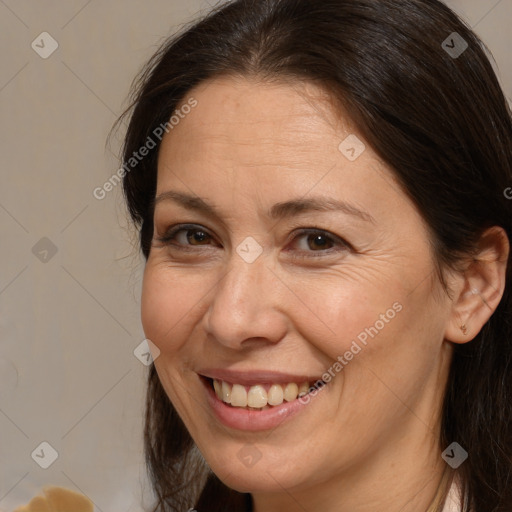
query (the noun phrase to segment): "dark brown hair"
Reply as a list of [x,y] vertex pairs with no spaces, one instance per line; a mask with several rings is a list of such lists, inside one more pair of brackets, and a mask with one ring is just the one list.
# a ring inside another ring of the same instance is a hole
[[[313,81],[336,95],[365,139],[391,169],[430,227],[433,248],[439,269],[455,266],[462,255],[472,255],[483,229],[495,225],[503,227],[512,240],[512,200],[506,199],[504,191],[512,186],[512,115],[481,41],[448,7],[436,0],[237,0],[217,6],[209,15],[184,29],[164,44],[140,73],[133,89],[131,115],[122,155],[126,163],[169,118],[195,85],[221,75],[256,77],[263,80]],[[456,440],[470,455],[459,469],[473,512],[512,512],[512,345],[511,260],[509,256],[505,293],[496,311],[472,342],[456,345],[443,405],[440,451]],[[229,489],[210,471],[160,384],[154,365],[149,371],[144,439],[146,460],[158,502],[155,511],[182,511],[194,506],[200,512],[251,510],[251,497]],[[158,146],[124,175],[123,186],[129,212],[139,231],[143,255],[148,258],[153,232],[153,204],[157,179]],[[450,54],[443,44],[455,32],[469,45],[461,55]]]

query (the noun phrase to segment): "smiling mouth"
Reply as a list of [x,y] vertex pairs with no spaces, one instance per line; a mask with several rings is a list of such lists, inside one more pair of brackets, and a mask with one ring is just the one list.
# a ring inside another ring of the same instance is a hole
[[305,381],[300,383],[291,382],[284,384],[260,384],[249,386],[206,377],[200,377],[213,389],[218,399],[231,407],[252,410],[264,411],[280,405],[286,402],[291,402],[306,395],[312,391],[326,385],[325,381],[319,380],[312,382]]

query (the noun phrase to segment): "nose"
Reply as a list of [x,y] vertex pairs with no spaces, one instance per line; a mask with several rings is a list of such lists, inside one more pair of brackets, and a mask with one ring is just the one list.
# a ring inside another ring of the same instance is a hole
[[219,344],[232,349],[239,350],[257,345],[275,344],[285,336],[287,325],[287,319],[283,309],[286,287],[280,284],[275,272],[269,267],[262,254],[255,262],[248,263],[234,253],[224,276],[212,291],[212,299],[204,318],[207,334]]

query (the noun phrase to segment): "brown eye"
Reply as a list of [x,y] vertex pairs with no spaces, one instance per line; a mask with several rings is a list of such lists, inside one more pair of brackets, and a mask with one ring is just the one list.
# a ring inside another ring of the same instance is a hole
[[298,257],[303,258],[328,255],[332,254],[332,253],[346,250],[350,250],[353,248],[349,244],[339,237],[317,228],[307,228],[299,231],[293,241],[295,251]]
[[301,241],[296,244],[301,251],[311,251],[318,252],[318,251],[330,249],[337,244],[341,244],[342,242],[322,231],[309,229],[309,230],[301,230],[295,239]]
[[308,234],[307,237],[308,247],[313,250],[316,249],[327,249],[332,247],[332,240],[328,237],[322,234]]
[[202,245],[206,241],[210,239],[209,235],[205,232],[201,230],[197,229],[190,229],[186,230],[181,230],[186,233],[186,238],[190,245]]
[[160,242],[166,245],[171,245],[176,247],[185,248],[193,246],[197,247],[210,245],[213,239],[209,233],[200,227],[192,225],[178,225],[169,229],[166,234],[158,239]]

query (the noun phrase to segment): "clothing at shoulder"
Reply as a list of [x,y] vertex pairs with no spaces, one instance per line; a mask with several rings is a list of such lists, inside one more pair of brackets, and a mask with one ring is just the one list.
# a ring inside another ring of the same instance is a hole
[[462,502],[460,488],[458,482],[454,479],[449,490],[442,512],[461,512],[461,508]]

